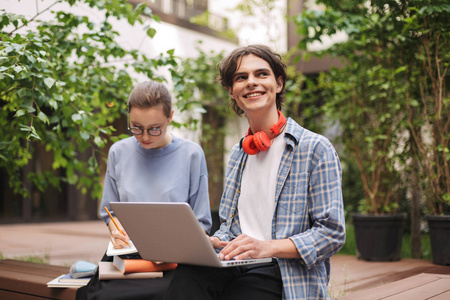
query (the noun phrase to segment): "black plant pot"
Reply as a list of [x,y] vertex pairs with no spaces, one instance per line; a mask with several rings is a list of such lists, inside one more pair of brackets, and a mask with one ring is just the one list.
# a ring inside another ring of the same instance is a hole
[[428,222],[429,231],[431,244],[432,254],[433,263],[439,265],[450,265],[450,215],[427,215],[426,218]]
[[355,230],[355,235],[357,250],[357,254],[358,258],[368,261],[397,261],[401,259],[401,253],[403,233],[403,225],[406,218],[406,213],[401,214],[381,215],[351,214]]

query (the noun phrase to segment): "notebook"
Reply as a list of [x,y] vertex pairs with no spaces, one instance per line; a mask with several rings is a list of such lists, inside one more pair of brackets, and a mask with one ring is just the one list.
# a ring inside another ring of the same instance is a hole
[[110,204],[115,214],[118,218],[136,247],[141,257],[148,260],[159,261],[170,263],[179,263],[204,266],[217,267],[226,267],[271,262],[272,258],[255,259],[233,260],[224,261],[220,260],[215,250],[212,246],[207,235],[197,220],[191,208],[188,203],[169,202],[165,203],[145,202],[115,202]]

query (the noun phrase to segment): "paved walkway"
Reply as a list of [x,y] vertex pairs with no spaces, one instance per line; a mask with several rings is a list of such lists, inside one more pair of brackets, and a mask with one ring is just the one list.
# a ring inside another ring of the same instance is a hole
[[[109,241],[108,230],[102,221],[88,221],[82,222],[24,224],[0,225],[0,255],[4,258],[22,258],[32,256],[46,258],[49,264],[64,266],[69,266],[78,260],[84,260],[96,263],[101,259]],[[329,291],[331,297],[351,300],[368,299],[365,291],[370,292],[370,299],[406,299],[401,296],[397,297],[376,296],[381,293],[386,293],[387,289],[395,291],[402,287],[411,293],[411,284],[418,286],[432,283],[432,288],[435,294],[440,293],[446,297],[450,291],[448,278],[436,274],[450,275],[450,266],[437,266],[426,260],[403,259],[397,262],[369,262],[358,260],[355,256],[335,255],[331,260],[331,275]],[[429,297],[421,298],[420,293],[415,293],[417,299],[442,299]]]
[[84,221],[81,222],[47,223],[24,224],[0,225],[0,254],[5,258],[22,258],[32,256],[36,256],[48,259],[49,264],[65,266],[69,266],[78,260],[85,260],[91,262],[96,263],[101,259],[109,241],[109,232],[103,221]]

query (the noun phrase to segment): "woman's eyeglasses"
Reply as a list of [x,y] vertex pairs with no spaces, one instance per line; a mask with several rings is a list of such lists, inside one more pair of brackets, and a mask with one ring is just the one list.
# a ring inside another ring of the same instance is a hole
[[[147,131],[148,135],[153,136],[159,136],[162,134],[162,130],[159,128],[150,128],[146,130],[145,131]],[[142,135],[144,132],[144,129],[137,127],[129,127],[128,130],[134,135]]]

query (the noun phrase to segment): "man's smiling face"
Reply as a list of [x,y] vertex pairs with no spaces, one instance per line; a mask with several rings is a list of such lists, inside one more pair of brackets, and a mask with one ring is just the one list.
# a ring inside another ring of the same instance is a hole
[[282,89],[283,85],[281,76],[277,80],[269,64],[261,58],[252,54],[249,54],[239,59],[238,64],[238,68],[233,77],[233,86],[229,90],[231,97],[236,100],[237,104],[246,114],[256,110],[269,109],[275,104],[276,96]]

